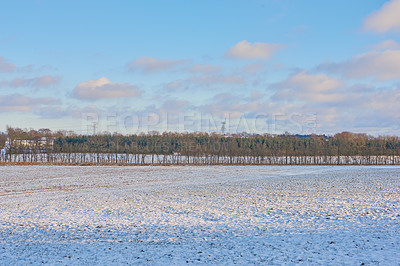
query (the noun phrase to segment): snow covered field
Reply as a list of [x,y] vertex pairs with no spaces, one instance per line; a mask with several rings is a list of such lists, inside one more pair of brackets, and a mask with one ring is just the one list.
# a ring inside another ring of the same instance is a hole
[[244,263],[269,264],[287,264],[300,263],[311,264],[400,265],[400,167],[348,166],[215,166],[195,167],[191,166],[123,167],[6,166],[0,168],[0,265],[20,265],[45,263],[56,264],[112,264],[133,263],[155,265],[197,263],[224,264]]

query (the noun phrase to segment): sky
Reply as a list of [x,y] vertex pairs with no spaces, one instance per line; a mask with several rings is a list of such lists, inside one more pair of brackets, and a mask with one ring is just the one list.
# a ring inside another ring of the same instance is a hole
[[60,130],[72,130],[80,134],[103,132],[130,134],[148,133],[153,131],[251,133],[333,134],[348,131],[373,135],[400,135],[400,15],[400,0],[382,1],[239,0],[165,1],[48,1],[42,0],[8,1],[0,0],[0,131],[5,131],[7,126],[25,128]]

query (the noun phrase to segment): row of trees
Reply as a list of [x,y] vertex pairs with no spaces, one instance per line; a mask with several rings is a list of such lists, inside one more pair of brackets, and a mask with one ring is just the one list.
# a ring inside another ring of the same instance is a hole
[[[4,146],[8,138],[8,147],[2,155],[0,160],[8,162],[37,162],[88,163],[103,164],[107,163],[128,164],[400,164],[400,139],[396,136],[385,136],[375,137],[347,132],[339,133],[333,136],[317,135],[309,135],[305,136],[285,134],[279,135],[253,135],[249,136],[237,135],[227,135],[200,133],[161,133],[154,132],[150,134],[132,135],[111,134],[107,133],[92,135],[78,135],[71,132],[53,132],[47,129],[33,130],[25,130],[9,127],[6,133],[0,135],[0,145]],[[31,140],[43,138],[47,138],[46,145],[21,145],[19,140]]]

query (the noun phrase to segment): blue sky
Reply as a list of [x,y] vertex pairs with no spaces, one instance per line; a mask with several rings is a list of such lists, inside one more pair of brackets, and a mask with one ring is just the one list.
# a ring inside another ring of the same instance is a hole
[[0,22],[0,131],[4,131],[7,125],[25,128],[49,128],[53,130],[73,130],[79,133],[92,133],[95,122],[97,131],[121,132],[125,134],[154,131],[220,131],[221,121],[227,121],[227,131],[234,133],[245,131],[255,133],[334,133],[343,131],[364,132],[373,135],[400,135],[400,15],[400,0],[384,1],[280,1],[274,0],[218,1],[1,1]]

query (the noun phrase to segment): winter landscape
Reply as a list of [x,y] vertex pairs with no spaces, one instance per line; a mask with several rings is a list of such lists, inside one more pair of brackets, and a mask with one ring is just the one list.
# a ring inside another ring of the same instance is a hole
[[60,1],[42,0],[0,1],[0,265],[175,265],[198,264],[221,265],[400,265],[400,0],[369,1],[263,0],[184,0]]
[[114,264],[180,265],[189,263],[202,264],[314,264],[337,265],[345,264],[360,265],[399,265],[400,259],[400,167],[396,166],[172,166],[151,166],[131,167],[109,166],[86,167],[70,166],[3,166],[0,170],[0,265],[55,264],[67,265]]

